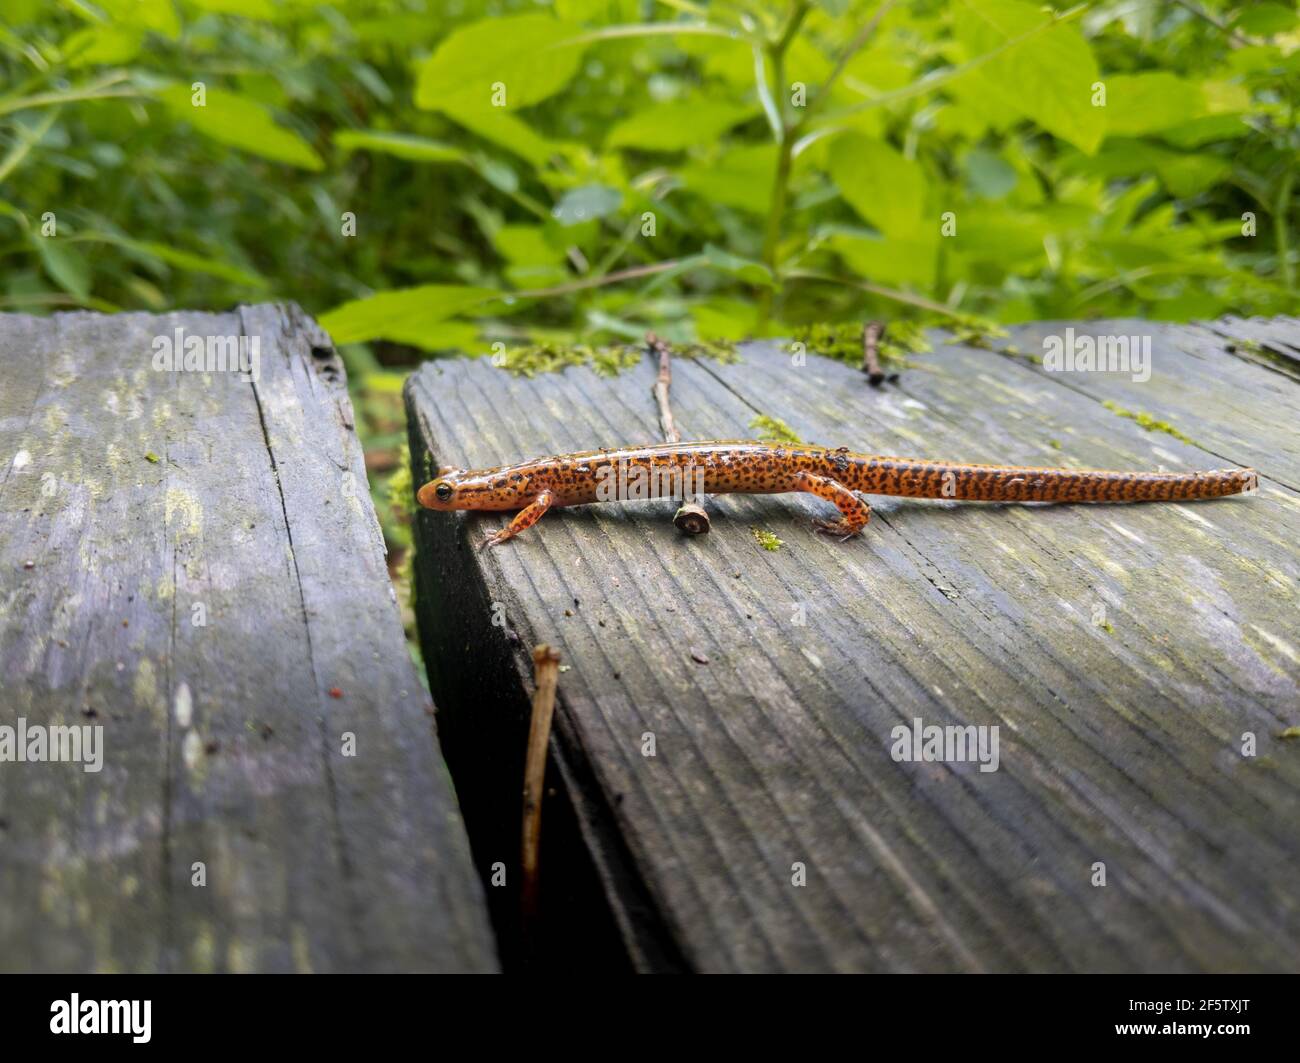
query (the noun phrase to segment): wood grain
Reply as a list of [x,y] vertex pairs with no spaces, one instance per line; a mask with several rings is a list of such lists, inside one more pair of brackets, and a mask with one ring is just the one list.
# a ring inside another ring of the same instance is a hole
[[[856,369],[812,356],[802,365],[778,344],[750,344],[737,365],[676,360],[672,409],[685,439],[745,437],[756,414],[783,418],[805,441],[914,458],[1100,468],[1192,470],[1253,463],[1262,477],[1258,496],[1181,504],[1022,507],[873,497],[873,522],[860,540],[837,544],[814,534],[809,521],[828,507],[804,495],[712,497],[713,534],[687,540],[671,526],[671,501],[595,506],[552,513],[517,541],[481,553],[470,547],[505,515],[425,513],[417,520],[419,616],[450,763],[469,816],[517,771],[530,645],[547,641],[564,654],[553,746],[610,893],[636,962],[651,969],[676,957],[697,971],[1295,970],[1300,958],[1300,743],[1278,737],[1300,721],[1300,651],[1297,647],[1300,507],[1293,447],[1296,384],[1212,344],[1213,331],[1158,327],[1152,380],[1047,373],[1022,358],[937,342],[895,386],[873,390]],[[417,479],[441,463],[470,468],[658,438],[651,359],[611,380],[580,369],[524,381],[480,361],[432,362],[411,377],[407,392]],[[986,774],[970,763],[901,763],[891,758],[892,728],[913,722],[999,727],[1000,769]],[[1169,420],[1196,444],[1143,427],[1102,404]],[[759,547],[755,527],[785,540],[775,553]],[[1043,330],[1035,326],[1011,337],[1026,352]],[[1255,735],[1256,756],[1242,756],[1244,733]]]
[[[432,707],[406,651],[340,363],[325,335],[295,307],[259,306],[228,314],[0,316],[0,723],[102,725],[106,754],[99,774],[65,763],[0,763],[0,967],[21,971],[211,971],[492,970],[496,963],[481,892],[433,732]],[[155,372],[152,339],[183,326],[188,334],[260,337],[260,380],[241,380],[235,373]]]

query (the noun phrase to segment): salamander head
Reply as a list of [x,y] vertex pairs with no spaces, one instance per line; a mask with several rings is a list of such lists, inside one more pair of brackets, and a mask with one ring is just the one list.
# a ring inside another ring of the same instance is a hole
[[442,511],[469,510],[506,510],[522,508],[530,499],[521,496],[521,490],[515,485],[506,486],[502,482],[504,478],[501,469],[463,470],[451,467],[441,467],[436,478],[420,487],[417,493],[417,502],[426,508]]
[[466,471],[449,466],[439,467],[436,478],[420,487],[417,493],[417,502],[427,508],[446,511],[461,508],[457,504],[457,489],[468,475]]

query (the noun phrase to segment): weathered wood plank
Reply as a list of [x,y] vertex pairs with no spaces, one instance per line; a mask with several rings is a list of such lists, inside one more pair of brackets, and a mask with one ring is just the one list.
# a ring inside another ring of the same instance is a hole
[[1271,364],[1277,365],[1285,362],[1284,368],[1300,372],[1300,317],[1280,315],[1274,318],[1242,318],[1230,316],[1217,321],[1204,323],[1203,327],[1228,340],[1234,347],[1239,345],[1239,340],[1263,346]]
[[[409,660],[389,581],[341,367],[327,339],[297,309],[265,306],[223,315],[0,317],[0,374],[17,385],[0,410],[0,641],[1,723],[102,726],[103,770],[90,774],[71,764],[0,763],[0,966],[13,970],[489,970],[496,966],[480,888],[432,732],[430,703]],[[153,338],[183,327],[188,335],[260,338],[260,377],[252,383],[234,374],[154,371]],[[344,733],[355,734],[355,755],[344,755]],[[199,862],[207,884],[194,884]]]
[[[1138,341],[1151,337],[1150,379],[1135,382],[1131,373],[1057,372],[1039,369],[1062,385],[1134,413],[1147,413],[1194,440],[1200,450],[1229,464],[1249,465],[1294,489],[1300,489],[1300,434],[1294,428],[1300,421],[1300,388],[1297,381],[1270,368],[1225,354],[1225,338],[1204,326],[1156,325],[1128,320],[1083,322],[1073,326],[1076,335],[1126,337]],[[1009,342],[1025,352],[1040,354],[1046,337],[1062,335],[1066,324],[1046,322],[1013,329]],[[1300,327],[1290,330],[1291,341],[1300,343]],[[1155,438],[1174,443],[1175,437],[1157,433]]]
[[[452,772],[471,767],[486,790],[494,746],[522,744],[519,718],[489,695],[479,659],[496,661],[491,680],[517,700],[531,643],[557,643],[571,669],[561,676],[555,751],[586,770],[669,939],[694,968],[712,970],[1114,970],[1293,969],[1300,960],[1299,756],[1279,732],[1300,722],[1296,533],[1300,508],[1285,455],[1269,464],[1259,496],[1183,506],[1011,507],[878,498],[865,538],[842,545],[814,535],[808,521],[824,504],[802,496],[712,498],[713,533],[696,541],[678,536],[669,501],[592,507],[550,514],[524,537],[489,552],[470,548],[503,517],[423,513],[417,525],[421,626],[436,632],[472,625],[475,652],[430,673],[435,696],[458,741]],[[893,388],[872,390],[854,369],[813,357],[798,366],[778,347],[751,345],[740,364],[675,363],[673,410],[687,438],[744,438],[756,413],[783,418],[806,440],[916,457],[1126,468],[1207,468],[1253,455],[1269,428],[1231,402],[1242,444],[1226,447],[1228,414],[1175,421],[1193,440],[1223,433],[1225,457],[1141,428],[1055,375],[993,352],[941,345]],[[657,437],[649,361],[611,381],[580,370],[521,381],[478,361],[428,364],[407,385],[416,461],[470,467]],[[894,762],[891,729],[919,717],[927,724],[997,725],[1001,767],[986,774],[971,764]],[[1259,368],[1225,354],[1214,392],[1260,389]],[[787,541],[778,552],[760,550],[749,530],[757,525]],[[1143,391],[1122,395],[1124,407],[1152,408]],[[1242,733],[1255,733],[1259,755],[1242,757]],[[474,617],[499,604],[504,628]],[[1092,885],[1093,863],[1106,864],[1108,886]],[[792,885],[793,865],[805,865],[807,885]],[[643,756],[644,735],[655,736],[656,756]]]

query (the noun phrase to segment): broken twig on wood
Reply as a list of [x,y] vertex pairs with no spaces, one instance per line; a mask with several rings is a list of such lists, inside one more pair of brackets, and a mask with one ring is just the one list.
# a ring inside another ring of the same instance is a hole
[[525,765],[523,805],[521,902],[525,928],[530,925],[537,913],[540,828],[544,778],[559,673],[560,653],[547,644],[540,644],[533,649],[535,687]]
[[897,379],[897,373],[890,377],[882,370],[879,359],[879,343],[886,327],[879,321],[872,321],[865,324],[863,330],[863,347],[864,357],[862,371],[868,375],[869,383],[876,388],[887,379]]
[[652,332],[647,332],[646,341],[651,351],[658,356],[658,372],[653,390],[657,402],[662,433],[666,442],[680,442],[680,436],[673,419],[669,402],[669,393],[671,382],[670,349],[669,344]]
[[[658,372],[653,390],[658,405],[661,428],[666,442],[679,442],[681,437],[673,419],[669,401],[671,378],[670,344],[652,332],[648,332],[645,338],[650,350],[658,355]],[[688,535],[692,536],[709,533],[710,529],[710,519],[702,504],[704,498],[697,496],[689,500],[685,500],[674,515],[674,525]]]

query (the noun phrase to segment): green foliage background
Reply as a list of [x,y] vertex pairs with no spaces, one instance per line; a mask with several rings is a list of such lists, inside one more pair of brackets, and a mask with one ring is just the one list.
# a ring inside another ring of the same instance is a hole
[[[1296,106],[1300,90],[1300,29],[1293,4],[1114,0],[1056,10],[1020,0],[785,0],[557,0],[553,3],[407,0],[3,0],[0,16],[0,310],[224,308],[243,300],[294,299],[319,316],[345,350],[378,472],[399,464],[401,370],[425,352],[488,352],[492,344],[636,341],[649,327],[673,340],[787,333],[807,323],[973,313],[1001,321],[1121,315],[1171,319],[1294,310]],[[195,82],[204,83],[205,107],[193,106]]]

